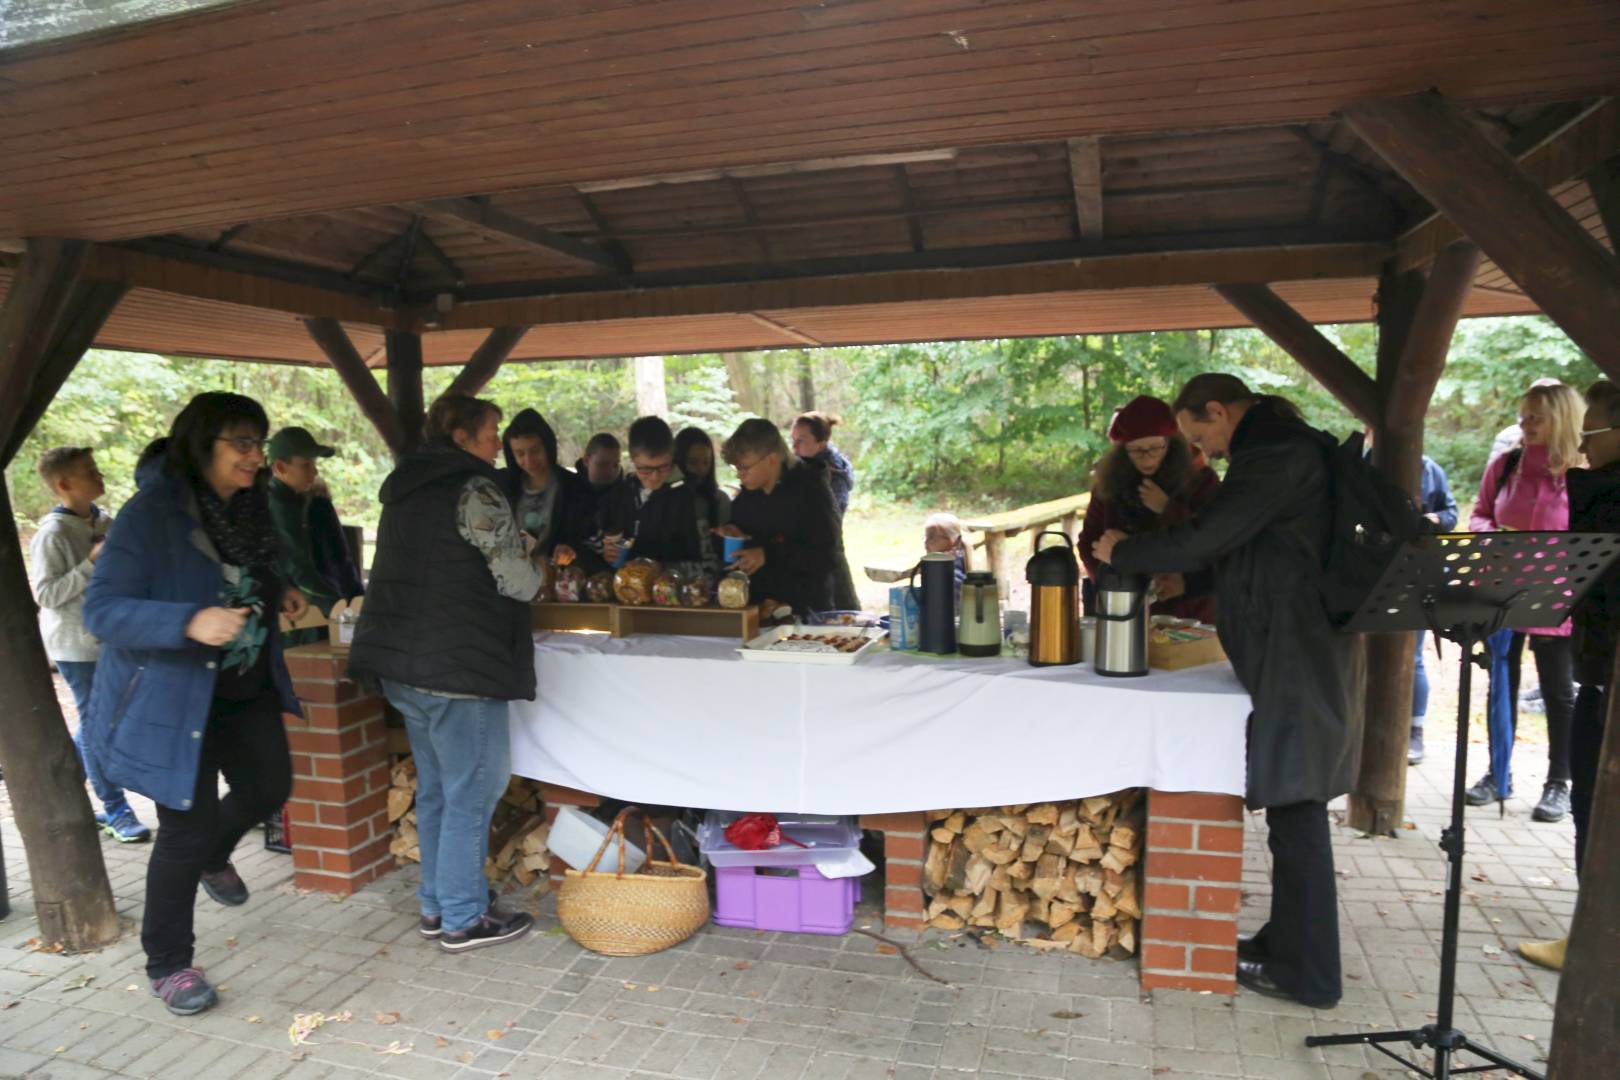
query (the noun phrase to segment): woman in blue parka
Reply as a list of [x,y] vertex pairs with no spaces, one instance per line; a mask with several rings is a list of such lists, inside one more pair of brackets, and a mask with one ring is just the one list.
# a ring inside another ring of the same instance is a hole
[[[145,461],[137,474],[139,490],[118,517],[86,593],[84,623],[103,644],[87,724],[107,777],[154,800],[161,826],[149,861],[142,938],[152,992],[179,1016],[201,1012],[217,1002],[217,994],[193,963],[193,909],[199,880],[214,900],[233,907],[245,903],[249,892],[228,860],[244,833],[281,807],[291,790],[291,767],[282,713],[300,713],[282,657],[278,614],[300,615],[306,600],[280,578],[277,542],[261,477],[268,420],[256,401],[233,393],[199,394],[177,415],[162,453]],[[221,773],[230,793],[218,796]]]

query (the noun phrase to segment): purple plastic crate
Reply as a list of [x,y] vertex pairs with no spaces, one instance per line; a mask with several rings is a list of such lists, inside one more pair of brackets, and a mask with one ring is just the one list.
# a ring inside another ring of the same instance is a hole
[[713,918],[717,924],[762,930],[839,935],[849,932],[859,889],[859,878],[826,878],[813,866],[715,867],[716,903]]

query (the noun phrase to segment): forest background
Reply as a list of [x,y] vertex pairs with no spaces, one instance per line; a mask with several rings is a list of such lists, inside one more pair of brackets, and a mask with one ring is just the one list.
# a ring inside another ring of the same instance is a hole
[[[1344,436],[1356,427],[1349,415],[1289,357],[1255,330],[1119,334],[504,365],[484,393],[510,414],[525,406],[539,408],[557,430],[566,464],[594,431],[623,433],[640,408],[657,407],[675,428],[695,423],[720,441],[746,416],[764,416],[785,426],[802,410],[816,408],[843,417],[832,441],[854,461],[858,481],[845,533],[852,566],[893,559],[921,549],[921,519],[936,508],[966,515],[995,512],[1084,491],[1114,409],[1143,392],[1169,399],[1188,376],[1203,370],[1231,371],[1258,388],[1294,399],[1314,424]],[[197,391],[230,390],[254,396],[266,407],[273,428],[299,423],[340,453],[320,466],[345,522],[374,527],[379,511],[374,495],[392,463],[387,450],[332,370],[92,350],[81,362],[12,466],[7,478],[24,536],[53,503],[32,471],[42,451],[56,445],[91,445],[107,479],[106,506],[114,511],[133,494],[133,466],[146,442],[165,433],[175,413]],[[1534,379],[1551,375],[1583,390],[1600,373],[1548,319],[1534,318],[1468,320],[1460,326],[1427,421],[1426,451],[1446,469],[1459,503],[1471,503],[1493,436],[1516,418],[1518,398]],[[1376,352],[1376,329],[1371,323],[1324,327],[1324,333],[1370,374]],[[428,401],[449,385],[456,368],[428,369],[424,388]],[[736,478],[722,465],[722,483]]]

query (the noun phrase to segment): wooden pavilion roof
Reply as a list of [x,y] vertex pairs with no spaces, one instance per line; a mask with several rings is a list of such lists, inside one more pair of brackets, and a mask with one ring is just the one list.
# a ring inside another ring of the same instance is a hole
[[[1402,0],[980,0],[696,0],[517,3],[493,0],[254,0],[0,54],[0,250],[30,235],[98,240],[91,273],[134,285],[96,341],[106,347],[324,364],[299,317],[341,319],[362,356],[381,364],[383,328],[421,329],[426,363],[462,363],[491,326],[531,326],[514,359],[1239,325],[1244,321],[1207,284],[1265,281],[1313,322],[1370,319],[1380,265],[1421,265],[1458,234],[1334,115],[1351,100],[1439,88],[1600,237],[1603,225],[1581,175],[1620,149],[1620,6],[1609,0]],[[1536,306],[1486,261],[1467,313],[1524,314]]]

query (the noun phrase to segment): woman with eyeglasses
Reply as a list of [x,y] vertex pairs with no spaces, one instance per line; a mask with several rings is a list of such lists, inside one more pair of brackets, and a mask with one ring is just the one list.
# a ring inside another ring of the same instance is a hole
[[[1093,544],[1107,531],[1117,529],[1131,535],[1153,531],[1186,521],[1215,496],[1220,483],[1214,471],[1194,458],[1193,451],[1178,428],[1169,404],[1144,394],[1117,411],[1107,434],[1113,445],[1094,468],[1092,490],[1077,547],[1089,576],[1095,580],[1099,564],[1092,553]],[[1212,577],[1208,571],[1190,574],[1159,574],[1155,579],[1159,598],[1150,612],[1213,623],[1215,612]]]
[[[1537,383],[1528,390],[1518,405],[1522,445],[1498,456],[1486,467],[1470,519],[1470,531],[1563,531],[1569,526],[1569,498],[1565,472],[1586,463],[1581,451],[1583,404],[1581,396],[1568,385]],[[1548,777],[1532,816],[1535,821],[1557,822],[1570,810],[1570,742],[1575,695],[1569,621],[1551,629],[1534,628],[1523,632],[1500,631],[1486,642],[1498,658],[1505,649],[1509,675],[1508,705],[1516,728],[1519,676],[1524,646],[1528,642],[1535,661],[1547,718],[1549,753]],[[1489,771],[1466,792],[1467,803],[1478,806],[1509,797],[1512,792],[1512,776],[1497,777]]]
[[722,457],[735,468],[742,489],[732,504],[731,522],[720,533],[747,541],[732,565],[750,575],[750,600],[757,603],[768,598],[781,601],[801,613],[827,610],[831,606],[839,531],[838,513],[830,487],[817,462],[803,460],[791,452],[779,429],[770,421],[755,418],[742,422],[722,447]]
[[[162,449],[145,460],[138,491],[116,520],[85,597],[85,624],[103,644],[87,724],[108,780],[154,799],[160,824],[148,866],[142,938],[150,989],[176,1015],[196,1014],[217,1003],[217,993],[194,963],[193,907],[199,883],[220,905],[241,906],[249,892],[229,860],[244,833],[281,807],[291,791],[291,767],[282,713],[301,714],[282,655],[278,615],[299,616],[308,603],[284,581],[263,476],[267,416],[256,401],[233,393],[207,393],[196,396],[177,416]],[[219,796],[221,774],[230,788]]]

